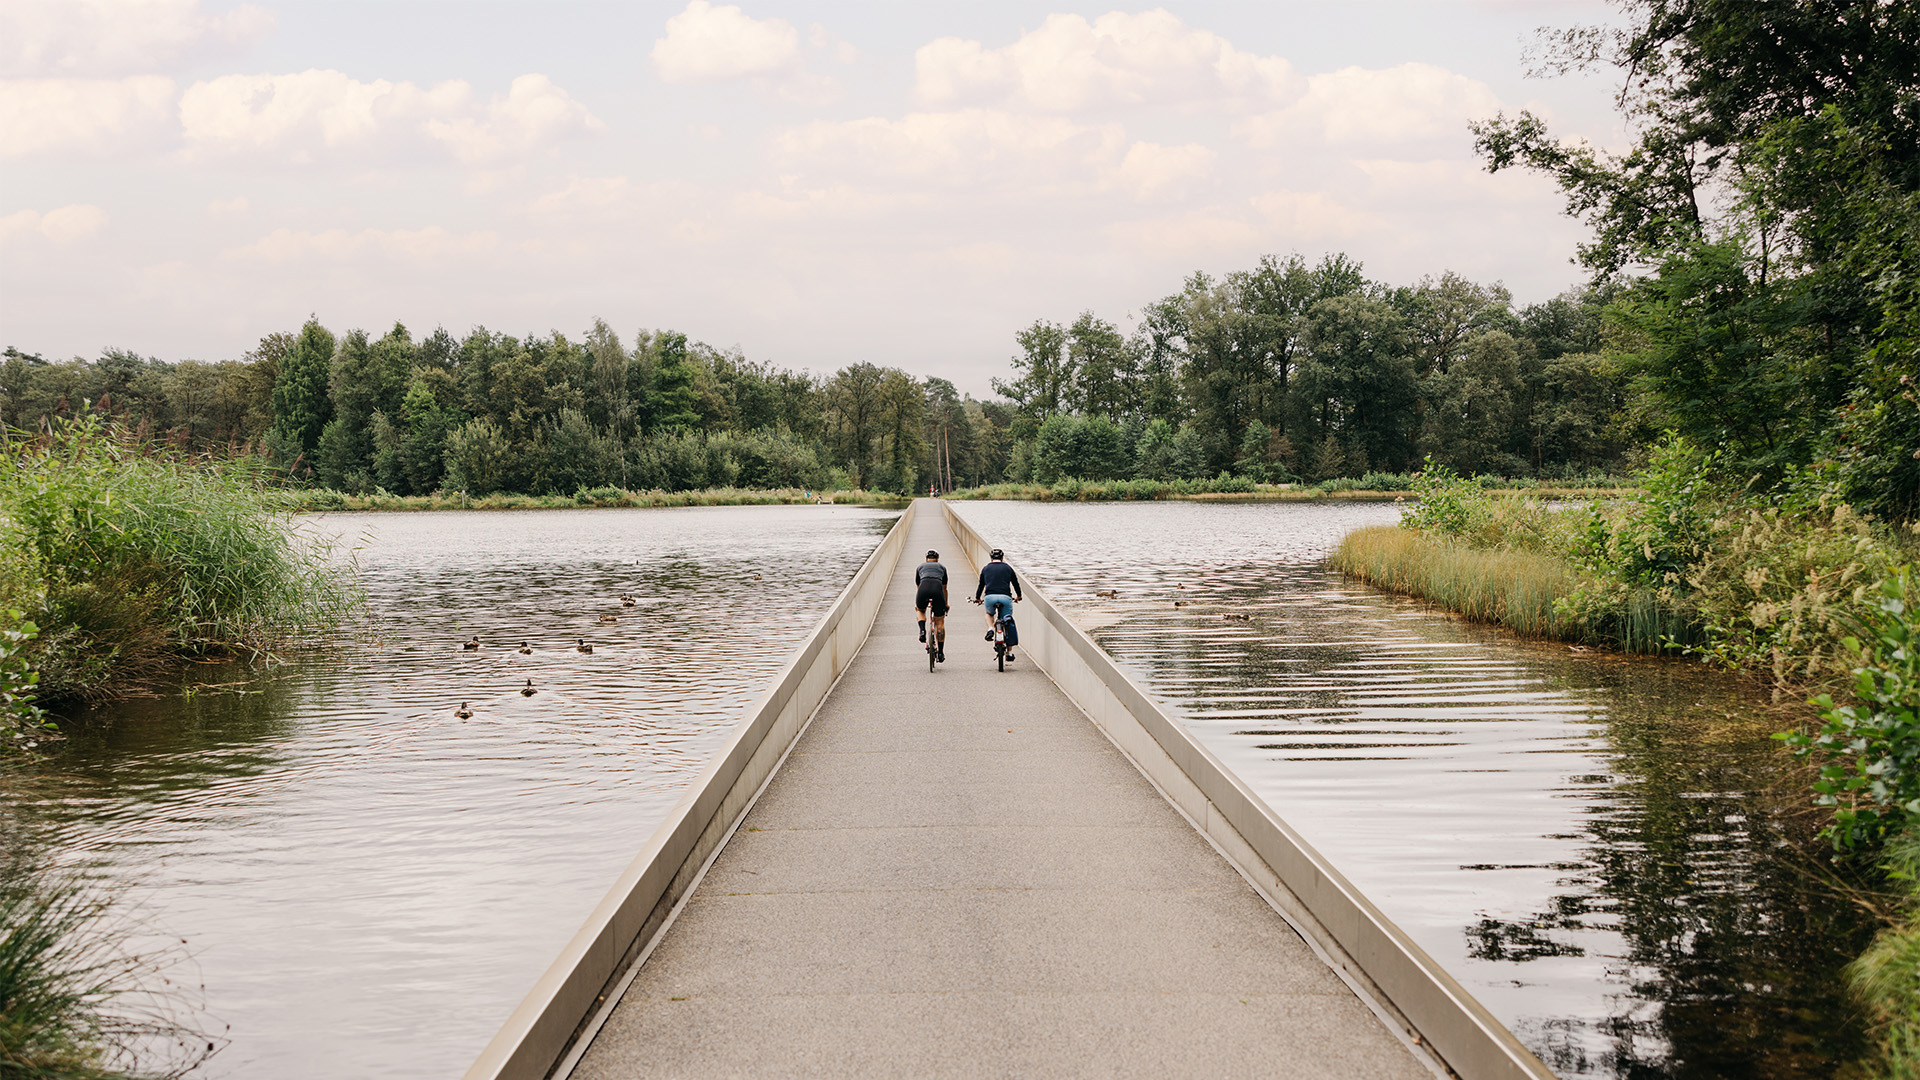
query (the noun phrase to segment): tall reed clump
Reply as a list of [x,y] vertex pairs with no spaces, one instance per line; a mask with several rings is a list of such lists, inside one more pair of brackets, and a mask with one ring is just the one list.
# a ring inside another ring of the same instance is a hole
[[1333,567],[1377,587],[1426,599],[1474,620],[1503,625],[1529,638],[1561,636],[1564,624],[1555,611],[1555,601],[1572,589],[1574,573],[1564,561],[1529,551],[1475,549],[1462,544],[1426,538],[1419,533],[1394,526],[1376,526],[1358,530],[1344,538],[1329,561]]
[[253,461],[171,457],[142,445],[107,417],[85,412],[53,423],[37,435],[9,434],[0,468],[0,609],[23,610],[39,630],[23,651],[40,677],[38,692],[45,697],[108,697],[138,689],[179,659],[212,654],[265,654],[304,633],[330,629],[346,617],[359,600],[351,579],[316,539],[295,532],[285,496]]
[[133,928],[118,918],[101,888],[72,875],[33,866],[15,852],[0,857],[0,1076],[12,1080],[155,1080],[186,1075],[213,1054],[220,1045],[184,1020],[194,1004],[180,999],[181,981],[168,975],[182,957],[174,951],[135,955],[126,946]]

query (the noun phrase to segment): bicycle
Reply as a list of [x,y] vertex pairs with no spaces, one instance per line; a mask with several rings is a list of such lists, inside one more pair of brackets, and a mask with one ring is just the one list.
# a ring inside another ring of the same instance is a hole
[[[991,638],[994,647],[997,669],[1002,673],[1005,669],[1005,664],[1011,653],[1012,647],[1007,640],[1007,630],[1010,617],[996,610],[993,619]],[[980,604],[983,600],[970,598],[971,603]]]
[[928,669],[930,673],[936,670],[939,646],[938,641],[938,635],[930,606],[927,613],[928,617],[925,624],[926,649],[928,658]]

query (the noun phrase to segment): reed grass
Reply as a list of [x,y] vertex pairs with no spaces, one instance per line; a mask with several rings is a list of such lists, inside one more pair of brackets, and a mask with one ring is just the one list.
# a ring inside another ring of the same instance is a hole
[[117,912],[103,889],[76,876],[31,865],[12,852],[0,864],[0,1076],[10,1080],[158,1080],[187,1075],[220,1047],[188,1021],[196,1003],[181,998],[181,980],[168,976],[184,957],[174,949],[136,955],[126,947],[133,928]]
[[1574,596],[1584,580],[1577,567],[1557,555],[1522,549],[1481,547],[1399,526],[1372,526],[1350,532],[1327,558],[1329,567],[1379,588],[1428,601],[1473,620],[1503,626],[1521,636],[1611,647],[1629,652],[1658,653],[1697,639],[1698,631],[1690,616],[1650,589],[1633,590],[1623,605],[1602,618],[1570,611],[1562,601]]
[[25,652],[41,676],[38,691],[44,699],[109,697],[142,690],[179,660],[211,654],[260,655],[337,626],[356,609],[360,598],[349,571],[331,560],[326,544],[295,529],[285,497],[252,461],[176,457],[141,443],[103,416],[84,413],[49,426],[36,436],[11,435],[0,476],[0,608],[21,610],[40,630]]

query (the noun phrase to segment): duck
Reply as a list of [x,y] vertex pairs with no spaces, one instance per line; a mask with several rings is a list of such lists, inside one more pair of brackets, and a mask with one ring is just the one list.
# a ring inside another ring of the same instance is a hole
[[1182,608],[1188,605],[1186,601],[1177,600],[1172,603],[1175,608]]
[[457,718],[463,720],[470,719],[473,714],[468,706],[468,702],[462,702],[454,714]]
[[1105,590],[1101,591],[1096,591],[1095,595],[1100,598],[1107,599],[1114,599],[1117,595],[1117,590]]
[[518,691],[524,697],[530,697],[535,695],[538,691],[532,684],[530,678],[528,678],[525,686]]
[[600,624],[612,624],[617,623],[617,617],[611,614],[601,614],[598,620]]
[[533,651],[528,642],[523,641],[516,651],[520,654],[525,655],[531,655]]
[[762,574],[756,572],[753,576],[753,580],[757,581],[762,579]]
[[576,649],[577,653],[590,654],[594,651],[594,647],[590,644],[585,642],[584,639],[579,639]]
[[462,643],[462,649],[468,651],[478,650],[480,647],[480,642],[476,634],[466,641]]
[[635,606],[637,602],[633,596],[628,594],[623,594],[620,598],[621,605],[624,607],[630,607]]
[[1223,615],[1223,619],[1229,621],[1250,621],[1250,614],[1242,613],[1227,613]]

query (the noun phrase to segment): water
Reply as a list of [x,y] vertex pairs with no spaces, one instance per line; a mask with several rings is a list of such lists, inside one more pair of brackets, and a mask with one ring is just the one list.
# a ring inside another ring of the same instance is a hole
[[1331,575],[1318,563],[1347,530],[1398,519],[1390,504],[962,504],[958,509],[1218,755],[1562,1077],[1826,1077],[1860,1050],[1861,1033],[1841,990],[1838,968],[1864,948],[1873,926],[1828,885],[1803,847],[1786,842],[1806,782],[1767,734],[1788,722],[1755,700],[1753,689],[1691,664],[1525,643]]
[[[236,665],[197,670],[192,696],[118,703],[77,724],[73,744],[46,768],[3,781],[17,817],[64,861],[119,883],[153,935],[186,939],[212,1026],[231,1025],[231,1043],[204,1070],[220,1077],[439,1077],[459,1075],[548,964],[883,535],[896,514],[860,507],[805,507],[335,515],[313,521],[356,545],[371,601],[371,629],[345,653],[255,673]],[[486,645],[473,653],[457,645],[472,633]],[[517,691],[530,678],[540,692],[528,699]],[[474,718],[453,716],[465,700]]]

